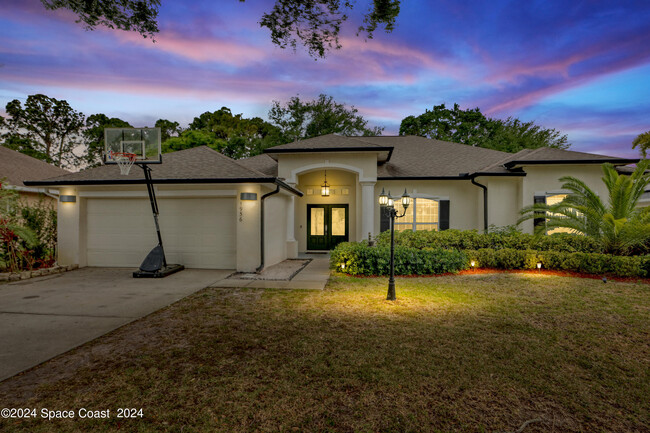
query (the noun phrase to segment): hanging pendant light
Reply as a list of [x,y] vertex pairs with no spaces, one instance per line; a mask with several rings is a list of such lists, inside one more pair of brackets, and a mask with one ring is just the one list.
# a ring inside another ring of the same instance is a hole
[[330,193],[330,187],[327,181],[326,175],[326,171],[325,170],[325,175],[324,182],[321,186],[321,196],[324,197],[329,197]]

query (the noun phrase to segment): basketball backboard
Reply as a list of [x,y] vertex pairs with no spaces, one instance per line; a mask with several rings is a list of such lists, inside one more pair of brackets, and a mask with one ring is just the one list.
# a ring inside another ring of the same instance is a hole
[[162,162],[161,157],[161,133],[160,128],[105,128],[104,132],[105,136],[105,143],[104,160],[105,164],[117,164],[113,155],[117,153],[131,153],[136,155],[135,163],[146,164],[157,164]]

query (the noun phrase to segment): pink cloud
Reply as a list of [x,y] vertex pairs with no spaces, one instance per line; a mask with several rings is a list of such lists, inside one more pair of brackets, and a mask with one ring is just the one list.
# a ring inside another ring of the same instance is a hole
[[162,51],[199,62],[217,62],[239,67],[262,61],[267,57],[267,53],[260,48],[245,44],[237,43],[223,39],[215,38],[191,38],[168,30],[164,30],[155,36],[156,43],[132,32],[114,32],[121,42],[140,46],[150,50]]

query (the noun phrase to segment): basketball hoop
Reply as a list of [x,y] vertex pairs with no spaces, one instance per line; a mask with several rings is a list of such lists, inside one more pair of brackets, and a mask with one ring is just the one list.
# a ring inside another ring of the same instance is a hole
[[132,166],[136,159],[137,155],[133,153],[119,152],[111,152],[112,159],[116,162],[120,169],[121,175],[128,175]]

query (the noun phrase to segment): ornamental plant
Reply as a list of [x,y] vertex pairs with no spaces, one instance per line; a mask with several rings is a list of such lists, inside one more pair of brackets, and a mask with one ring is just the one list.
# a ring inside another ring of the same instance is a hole
[[647,251],[647,241],[650,237],[650,207],[641,208],[637,207],[639,201],[650,181],[650,173],[646,173],[650,165],[650,160],[642,160],[631,175],[620,175],[612,164],[607,163],[602,166],[604,175],[602,179],[608,191],[608,200],[605,204],[602,199],[581,180],[568,175],[559,179],[563,182],[562,188],[571,192],[564,200],[556,204],[551,205],[540,203],[525,207],[521,211],[522,216],[518,223],[539,217],[540,213],[546,215],[546,224],[536,227],[536,236],[542,236],[547,229],[566,228],[597,241],[605,252],[617,255],[624,255],[634,251]]

